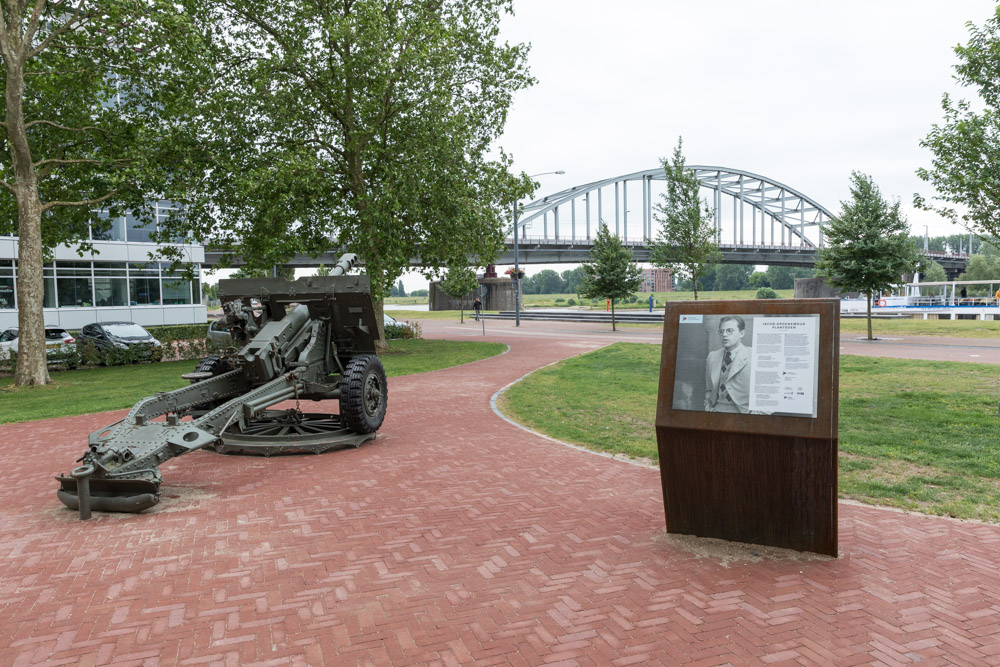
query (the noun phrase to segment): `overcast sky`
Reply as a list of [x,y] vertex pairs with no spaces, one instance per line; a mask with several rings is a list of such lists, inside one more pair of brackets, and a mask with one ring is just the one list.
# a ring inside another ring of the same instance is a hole
[[851,170],[871,174],[887,198],[900,198],[915,233],[950,234],[955,229],[936,216],[912,209],[913,193],[931,194],[914,170],[929,165],[930,155],[918,143],[942,116],[940,104],[944,91],[966,95],[953,81],[954,45],[968,41],[967,21],[982,25],[996,6],[992,0],[883,0],[791,1],[777,0],[697,2],[690,0],[515,0],[516,15],[503,23],[504,38],[531,44],[530,66],[539,83],[517,96],[500,144],[514,156],[516,169],[532,173],[564,168],[566,176],[541,176],[539,195],[583,183],[658,166],[682,134],[687,163],[724,166],[761,174],[800,190],[836,213],[848,195]]

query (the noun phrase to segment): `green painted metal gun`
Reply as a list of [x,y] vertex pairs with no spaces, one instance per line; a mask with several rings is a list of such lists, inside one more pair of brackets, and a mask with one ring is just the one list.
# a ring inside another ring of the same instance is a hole
[[[210,356],[184,377],[190,385],[140,400],[123,419],[90,434],[88,448],[72,472],[59,476],[58,498],[68,507],[79,510],[82,519],[89,518],[91,511],[139,512],[159,502],[162,477],[158,466],[171,458],[207,447],[222,453],[257,454],[318,453],[334,448],[358,445],[374,437],[385,416],[388,392],[384,368],[375,353],[378,329],[367,276],[346,275],[358,260],[354,254],[343,255],[329,276],[297,279],[269,278],[220,281],[220,295],[233,343],[223,354]],[[339,399],[339,414],[301,412],[299,402]],[[270,409],[274,404],[295,400],[295,408]]]

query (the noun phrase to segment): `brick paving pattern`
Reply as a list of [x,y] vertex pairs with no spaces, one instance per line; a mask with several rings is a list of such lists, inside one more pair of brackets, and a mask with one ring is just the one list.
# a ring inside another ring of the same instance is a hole
[[[568,448],[518,429],[492,414],[488,399],[497,389],[543,364],[594,348],[610,339],[608,335],[547,336],[536,322],[521,331],[490,322],[489,338],[510,343],[511,352],[491,360],[427,374],[390,379],[389,415],[377,440],[358,449],[307,457],[248,458],[196,452],[164,465],[164,503],[141,515],[98,514],[85,524],[56,500],[54,474],[69,470],[84,448],[87,434],[120,412],[0,426],[0,665],[362,665],[401,665],[860,664],[1000,664],[1000,527],[841,504],[840,559],[789,557],[727,562],[664,538],[658,471]],[[467,337],[472,329],[427,322],[428,335]]]

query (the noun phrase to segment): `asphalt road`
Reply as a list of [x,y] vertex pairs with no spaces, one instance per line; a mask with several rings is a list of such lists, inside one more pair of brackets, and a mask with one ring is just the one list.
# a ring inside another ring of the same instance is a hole
[[[492,334],[513,335],[531,338],[549,338],[555,341],[590,343],[634,342],[659,344],[662,340],[662,332],[649,326],[621,325],[614,333],[608,324],[540,321],[522,321],[520,327],[515,327],[512,320],[492,320],[477,323],[471,320],[461,325],[457,321],[437,320],[422,320],[421,325],[426,336],[433,337],[438,333],[482,338],[485,332],[487,339]],[[986,339],[909,336],[905,337],[879,338],[870,342],[862,336],[849,335],[841,337],[840,354],[865,356],[948,361],[959,361],[1000,364],[1000,339]]]

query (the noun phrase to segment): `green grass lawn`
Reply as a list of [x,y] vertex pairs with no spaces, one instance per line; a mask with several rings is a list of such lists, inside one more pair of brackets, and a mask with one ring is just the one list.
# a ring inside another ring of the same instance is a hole
[[[460,317],[460,310],[431,311],[395,310],[391,310],[391,306],[387,306],[384,312],[395,319],[401,321],[411,321],[431,319],[438,320],[450,320],[459,321]],[[470,311],[466,311],[466,317],[468,317]]]
[[[879,319],[873,318],[872,323],[874,337],[913,336],[935,336],[969,338],[1000,338],[1000,320],[965,320]],[[841,336],[867,336],[867,320],[863,318],[841,318]]]
[[[523,294],[525,308],[542,307],[567,307],[571,298],[577,306],[586,306],[603,310],[605,306],[605,301],[601,299],[596,300],[582,299],[576,294]],[[699,291],[699,300],[736,300],[755,299],[756,290],[739,290],[737,291]],[[680,301],[693,300],[693,292],[675,291],[673,292],[658,292],[652,293],[661,309],[665,301]],[[649,293],[639,293],[640,301],[629,304],[616,302],[616,310],[623,309],[647,309]],[[776,291],[783,298],[789,298],[793,297],[794,289]]]
[[[1000,447],[997,443],[1000,376],[995,365],[842,356],[840,380],[840,496],[866,502],[959,517],[1000,522]],[[660,346],[621,343],[544,368],[509,389],[500,399],[500,408],[512,418],[556,438],[598,450],[657,459],[654,425],[660,354]]]
[[[100,412],[130,407],[141,398],[181,387],[188,383],[179,376],[194,369],[197,361],[176,361],[159,363],[52,372],[52,383],[41,387],[13,387],[11,377],[0,378],[0,424]],[[389,351],[382,355],[383,364],[389,377],[441,369],[494,356],[503,352],[507,346],[498,343],[413,339],[391,342]]]
[[418,296],[416,297],[389,297],[384,300],[384,305],[388,310],[388,307],[395,304],[400,305],[428,304],[429,296]]

